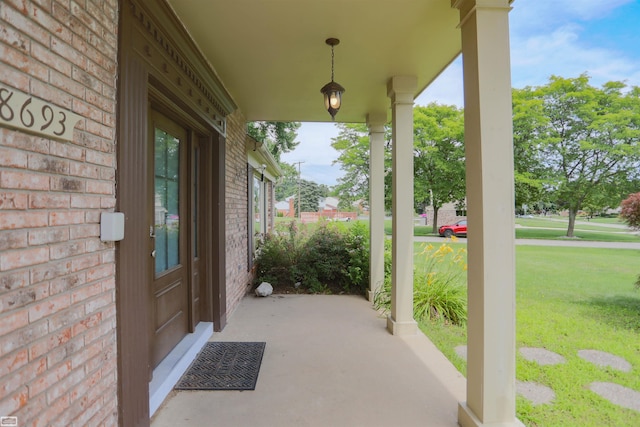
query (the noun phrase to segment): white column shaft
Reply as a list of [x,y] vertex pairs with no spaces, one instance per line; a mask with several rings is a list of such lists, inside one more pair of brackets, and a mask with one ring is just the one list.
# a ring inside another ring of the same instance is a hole
[[384,203],[384,126],[386,122],[386,113],[368,114],[367,123],[369,128],[370,142],[369,177],[369,201],[370,223],[370,281],[368,295],[369,300],[373,302],[374,296],[383,285],[384,281],[384,242],[385,238],[384,225],[385,208]]
[[514,234],[514,186],[512,132],[512,116],[508,18],[509,0],[457,0],[455,5],[461,10],[462,47],[464,62],[465,132],[467,199],[469,232],[468,243],[468,327],[467,402],[460,405],[459,421],[462,427],[488,425],[514,426],[522,424],[515,418],[515,257]]
[[417,333],[417,325],[413,318],[413,218],[414,214],[413,135],[413,97],[417,84],[415,77],[403,76],[395,76],[388,82],[388,92],[392,102],[392,140],[393,182],[392,189],[392,232],[393,236],[391,313],[388,322],[388,329],[395,335],[408,335]]

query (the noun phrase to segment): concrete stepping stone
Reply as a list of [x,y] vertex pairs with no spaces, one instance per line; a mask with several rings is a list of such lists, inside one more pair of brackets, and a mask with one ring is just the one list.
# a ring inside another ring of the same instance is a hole
[[625,387],[614,383],[602,382],[595,382],[590,384],[590,389],[597,394],[615,404],[626,408],[640,412],[640,392]]
[[552,402],[555,398],[555,392],[550,388],[544,385],[534,382],[530,382],[516,381],[516,389],[518,393],[530,401],[531,401],[533,405],[547,404]]
[[566,359],[562,356],[556,353],[543,348],[524,347],[520,348],[520,353],[526,360],[538,363],[540,365],[552,365],[564,363],[566,362]]
[[462,359],[467,360],[467,346],[465,345],[461,345],[456,347],[455,346],[454,352]]
[[600,367],[609,367],[616,370],[624,372],[630,372],[632,368],[631,364],[623,358],[606,352],[595,350],[579,350],[578,355],[579,357]]

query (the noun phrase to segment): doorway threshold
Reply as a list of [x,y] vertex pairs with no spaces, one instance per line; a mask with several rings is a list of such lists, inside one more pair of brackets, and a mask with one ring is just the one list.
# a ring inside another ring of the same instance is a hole
[[213,333],[213,322],[200,322],[196,327],[194,332],[189,334],[179,342],[176,346],[162,361],[153,371],[153,378],[149,385],[149,402],[150,418],[154,414],[201,350],[211,337]]

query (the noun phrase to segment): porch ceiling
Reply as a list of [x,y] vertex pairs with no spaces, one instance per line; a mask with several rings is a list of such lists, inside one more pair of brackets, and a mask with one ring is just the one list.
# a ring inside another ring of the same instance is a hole
[[393,75],[415,75],[419,81],[415,97],[460,53],[461,44],[457,9],[452,8],[450,0],[248,0],[222,1],[199,0],[167,0],[211,64],[236,103],[249,120],[290,121],[329,121],[330,117],[324,108],[320,88],[330,80],[330,47],[325,44],[325,39],[336,36],[341,42],[335,49],[335,80],[346,88],[342,107],[335,120],[344,122],[364,122],[368,113],[374,111],[389,111],[389,100],[386,94],[386,82]]

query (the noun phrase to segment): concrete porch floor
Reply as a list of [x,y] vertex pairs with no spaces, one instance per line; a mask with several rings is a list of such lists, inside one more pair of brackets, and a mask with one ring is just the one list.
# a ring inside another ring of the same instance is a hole
[[324,427],[355,426],[457,426],[458,402],[465,400],[466,380],[422,333],[408,337],[391,336],[385,328],[386,320],[378,315],[365,298],[353,296],[310,295],[274,295],[261,299],[250,295],[244,298],[223,332],[214,334],[210,341],[266,341],[266,347],[255,391],[173,391],[152,419],[152,427],[197,426],[320,426]]

